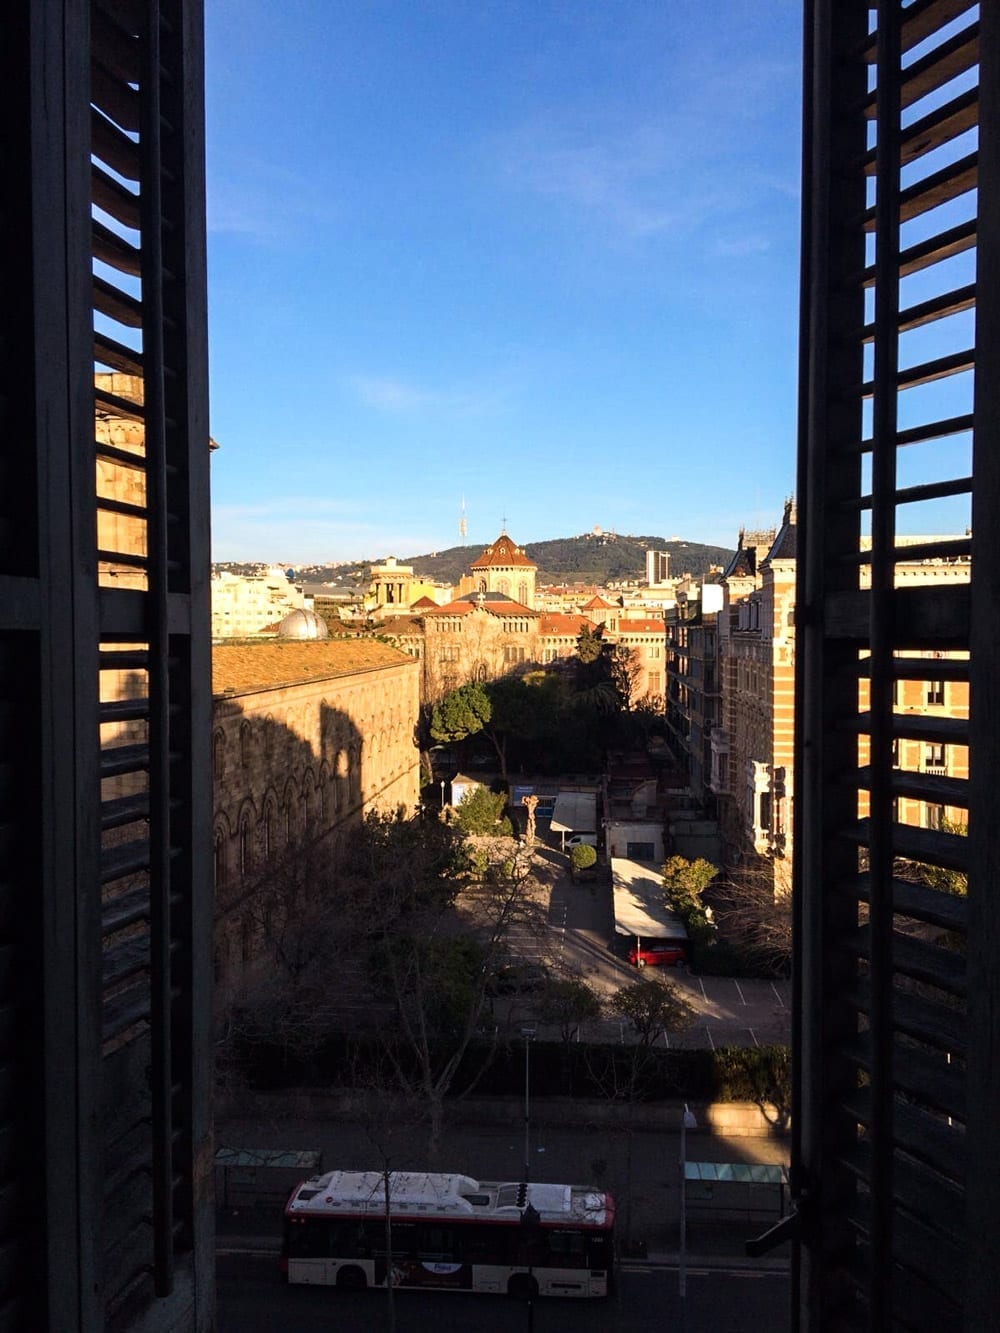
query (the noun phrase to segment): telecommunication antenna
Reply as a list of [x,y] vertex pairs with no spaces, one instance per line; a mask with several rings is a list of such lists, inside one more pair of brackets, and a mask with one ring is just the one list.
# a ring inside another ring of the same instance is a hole
[[459,533],[463,543],[467,536],[467,522],[465,508],[465,499],[463,494],[461,504],[461,509],[459,525]]

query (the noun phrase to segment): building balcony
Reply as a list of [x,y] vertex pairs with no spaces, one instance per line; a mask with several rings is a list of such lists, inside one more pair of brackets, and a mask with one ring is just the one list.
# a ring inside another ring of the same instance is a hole
[[731,738],[729,732],[721,727],[717,726],[712,729],[710,740],[713,754],[722,755],[729,755],[731,748]]

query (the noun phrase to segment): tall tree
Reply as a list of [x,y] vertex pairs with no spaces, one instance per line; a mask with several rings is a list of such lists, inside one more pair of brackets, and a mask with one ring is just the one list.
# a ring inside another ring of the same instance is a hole
[[641,661],[636,650],[624,644],[616,644],[609,649],[608,655],[610,680],[615,692],[619,711],[629,713],[637,700],[643,672]]
[[446,743],[461,741],[479,733],[492,717],[492,705],[482,684],[478,682],[470,682],[451,691],[434,705],[431,716],[430,733],[435,740]]
[[[507,956],[507,936],[513,924],[525,914],[532,887],[531,860],[509,839],[499,839],[487,849],[486,865],[473,894],[476,904],[474,935],[462,930],[454,911],[454,861],[432,861],[429,875],[407,873],[395,858],[400,875],[360,879],[348,886],[367,937],[370,979],[373,989],[392,1004],[396,1022],[380,1025],[378,1036],[399,1092],[423,1105],[429,1128],[428,1156],[432,1165],[437,1163],[443,1129],[445,1097],[456,1094],[455,1081],[474,1037],[480,1032],[487,994]],[[417,822],[369,820],[358,836],[362,844],[361,863],[381,864],[386,832],[406,855],[409,843],[398,826]],[[469,1092],[494,1053],[489,1045],[457,1094]],[[374,833],[376,846],[374,859],[364,845]],[[468,867],[470,858],[466,853],[460,863]]]
[[610,1010],[629,1023],[640,1045],[650,1048],[662,1032],[680,1031],[690,1023],[694,1011],[674,985],[663,979],[642,978],[619,988],[608,1001]]

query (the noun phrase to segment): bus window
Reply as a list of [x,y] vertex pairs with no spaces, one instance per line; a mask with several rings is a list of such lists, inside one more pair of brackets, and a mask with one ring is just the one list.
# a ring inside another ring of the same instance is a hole
[[545,1230],[545,1235],[550,1261],[553,1266],[571,1268],[590,1266],[587,1259],[584,1233],[577,1231]]
[[427,1223],[420,1228],[418,1247],[419,1258],[424,1261],[448,1262],[455,1258],[455,1242],[451,1228]]
[[329,1245],[329,1224],[323,1221],[304,1220],[289,1223],[287,1230],[287,1251],[290,1258],[326,1258],[331,1252]]

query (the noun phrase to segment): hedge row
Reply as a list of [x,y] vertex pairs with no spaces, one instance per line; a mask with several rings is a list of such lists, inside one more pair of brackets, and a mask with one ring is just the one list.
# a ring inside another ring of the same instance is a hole
[[[666,1100],[767,1101],[787,1109],[790,1095],[789,1053],[786,1047],[724,1048],[715,1050],[653,1049],[625,1045],[534,1041],[531,1054],[532,1096],[651,1102]],[[373,1038],[333,1034],[308,1055],[261,1041],[246,1044],[234,1053],[244,1078],[257,1090],[299,1087],[321,1088],[375,1086],[387,1075],[384,1048]],[[524,1082],[524,1051],[522,1042],[495,1045],[484,1041],[471,1044],[452,1084],[454,1094],[474,1088],[477,1095],[521,1095]],[[396,1056],[411,1064],[407,1051],[399,1049]]]

